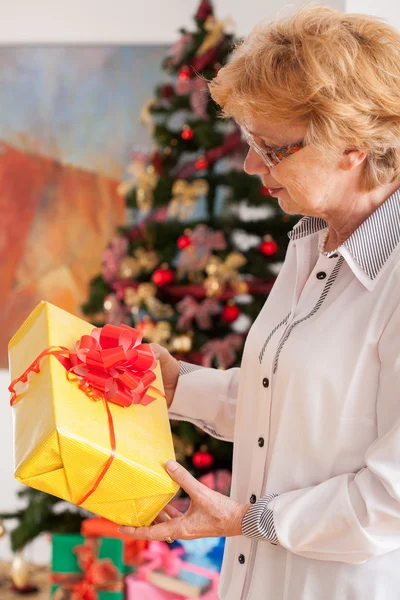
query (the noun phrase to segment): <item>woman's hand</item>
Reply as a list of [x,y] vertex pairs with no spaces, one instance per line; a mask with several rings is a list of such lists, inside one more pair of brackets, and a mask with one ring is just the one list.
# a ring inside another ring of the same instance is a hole
[[169,353],[167,349],[156,343],[151,343],[150,345],[154,353],[156,358],[160,363],[161,370],[165,393],[168,408],[169,408],[173,400],[179,376],[179,362]]
[[251,504],[242,505],[230,498],[210,489],[196,480],[185,468],[174,461],[170,460],[167,464],[166,469],[172,479],[176,482],[187,492],[191,499],[191,503],[185,515],[168,504],[150,527],[121,527],[120,531],[134,538],[149,540],[166,540],[166,538],[185,540],[209,537],[227,537],[241,535],[241,524],[244,516],[251,506]]

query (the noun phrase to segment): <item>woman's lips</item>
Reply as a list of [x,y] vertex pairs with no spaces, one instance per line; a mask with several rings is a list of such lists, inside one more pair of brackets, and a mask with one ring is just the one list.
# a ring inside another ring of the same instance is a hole
[[280,191],[284,189],[285,188],[280,187],[278,188],[268,188],[268,191],[271,196],[273,196],[280,192]]

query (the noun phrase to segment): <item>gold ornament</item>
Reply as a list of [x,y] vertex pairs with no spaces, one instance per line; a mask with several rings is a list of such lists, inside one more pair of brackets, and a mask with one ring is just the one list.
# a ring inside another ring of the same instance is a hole
[[172,199],[170,202],[168,209],[168,217],[177,218],[180,220],[184,220],[191,217],[195,210],[197,202],[200,196],[206,195],[208,193],[209,185],[205,179],[198,179],[190,183],[182,179],[179,179],[174,182],[172,189]]
[[177,462],[184,462],[187,456],[193,456],[194,448],[193,444],[189,443],[185,439],[181,438],[175,434],[172,434],[173,441],[176,457]]
[[154,250],[150,250],[140,247],[133,252],[133,256],[124,257],[121,261],[119,268],[119,276],[124,279],[135,279],[143,272],[151,273],[159,265],[159,258],[157,254]]
[[25,561],[23,557],[23,550],[18,550],[15,555],[12,561],[10,574],[13,583],[16,588],[21,590],[25,588],[29,585],[30,581],[30,570],[29,566]]
[[140,329],[143,333],[144,337],[150,342],[154,342],[164,346],[168,348],[168,341],[171,335],[171,324],[166,321],[161,321],[154,323],[150,318],[146,318],[142,321]]
[[145,125],[149,126],[149,132],[152,137],[154,130],[154,124],[151,112],[151,108],[156,104],[157,100],[153,97],[146,101],[143,106],[140,113],[140,122]]
[[176,459],[178,462],[182,462],[185,460],[186,456],[185,450],[186,446],[186,444],[184,440],[176,435],[177,434],[173,434],[172,436]]
[[178,335],[173,337],[171,343],[172,350],[179,353],[186,354],[191,351],[192,347],[192,337],[188,334]]
[[119,276],[123,279],[136,279],[139,274],[140,274],[141,270],[140,263],[135,257],[129,256],[128,257],[124,257],[121,261],[119,268]]
[[205,288],[206,294],[209,297],[219,297],[223,293],[224,289],[221,280],[217,277],[213,276],[209,276],[204,280],[203,284]]
[[171,318],[174,314],[174,310],[170,305],[162,303],[159,299],[156,298],[157,288],[154,284],[149,282],[149,283],[140,283],[137,288],[129,287],[125,288],[124,293],[124,301],[128,306],[136,308],[140,307],[143,303],[154,318],[161,319]]
[[135,160],[128,166],[127,170],[130,175],[130,181],[125,181],[120,183],[117,189],[117,193],[125,197],[129,191],[135,187],[136,187],[136,199],[138,208],[143,212],[149,212],[153,204],[153,191],[157,185],[159,180],[159,176],[152,165],[145,166],[141,160]]
[[208,32],[199,48],[198,49],[195,54],[197,57],[201,56],[211,49],[216,47],[219,43],[224,37],[224,28],[234,23],[231,19],[222,20],[217,20],[214,15],[210,15],[206,20],[204,24],[204,29]]
[[248,282],[242,279],[238,279],[232,282],[231,283],[231,284],[235,291],[237,295],[248,294],[249,290],[249,286]]
[[207,296],[218,296],[222,294],[227,284],[230,284],[236,293],[247,293],[241,290],[248,290],[248,285],[240,276],[237,270],[248,261],[241,252],[231,252],[224,261],[220,258],[216,256],[211,256],[205,268],[208,276],[204,282]]
[[157,266],[158,266],[159,262],[159,258],[157,253],[153,250],[148,250],[144,248],[140,247],[135,250],[133,254],[136,259],[137,259],[142,270],[148,273],[152,273]]

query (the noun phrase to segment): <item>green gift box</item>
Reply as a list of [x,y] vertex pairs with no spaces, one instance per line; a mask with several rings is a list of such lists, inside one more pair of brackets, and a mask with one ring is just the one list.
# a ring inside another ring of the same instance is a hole
[[123,556],[123,540],[116,538],[101,537],[91,538],[85,537],[78,534],[54,534],[52,538],[52,575],[51,598],[55,600],[67,600],[74,590],[79,590],[83,597],[86,588],[96,591],[97,600],[123,600],[124,596],[123,575],[124,571]]

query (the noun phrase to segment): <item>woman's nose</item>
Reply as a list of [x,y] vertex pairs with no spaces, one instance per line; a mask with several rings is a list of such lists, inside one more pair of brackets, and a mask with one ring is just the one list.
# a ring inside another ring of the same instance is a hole
[[246,156],[244,163],[244,171],[250,175],[254,175],[258,174],[260,175],[265,174],[269,174],[270,170],[262,158],[254,149],[250,147]]

